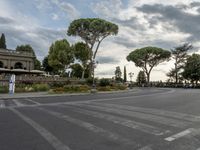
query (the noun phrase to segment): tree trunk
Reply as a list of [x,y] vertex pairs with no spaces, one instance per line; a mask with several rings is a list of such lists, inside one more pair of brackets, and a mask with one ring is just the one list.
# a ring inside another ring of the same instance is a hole
[[84,79],[85,72],[85,68],[83,68],[82,76],[81,79]]
[[177,65],[177,61],[176,59],[175,66],[175,83],[177,87],[178,79],[178,72]]
[[149,85],[150,81],[150,73],[146,73],[147,77],[147,85],[150,86],[150,83]]

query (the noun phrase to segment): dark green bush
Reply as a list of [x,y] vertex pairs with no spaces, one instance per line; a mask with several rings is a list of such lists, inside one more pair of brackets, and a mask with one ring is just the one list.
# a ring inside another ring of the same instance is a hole
[[86,92],[91,88],[89,86],[85,85],[68,85],[64,86],[64,91],[67,92]]
[[55,82],[49,83],[49,85],[51,88],[64,87],[66,85],[72,84],[71,83],[71,81],[69,79],[68,81],[62,82]]
[[108,79],[102,78],[101,80],[100,78],[99,85],[102,86],[110,86],[111,85],[111,81]]
[[0,93],[8,93],[9,91],[8,86],[0,86]]
[[49,89],[49,85],[47,84],[33,84],[32,87],[34,91],[48,91]]
[[[88,78],[87,80],[86,78],[86,82],[88,85],[92,85],[93,83],[93,78]],[[95,85],[97,83],[98,79],[96,77],[94,80]]]
[[113,89],[109,86],[101,86],[96,88],[98,89],[96,90],[101,91],[111,91]]

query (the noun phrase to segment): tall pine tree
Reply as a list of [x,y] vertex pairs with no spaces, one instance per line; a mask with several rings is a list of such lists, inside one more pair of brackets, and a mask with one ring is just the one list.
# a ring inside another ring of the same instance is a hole
[[124,66],[124,82],[127,82],[127,75],[126,70],[126,66]]
[[2,33],[0,40],[0,48],[6,49],[7,48],[6,45],[6,41],[4,33]]

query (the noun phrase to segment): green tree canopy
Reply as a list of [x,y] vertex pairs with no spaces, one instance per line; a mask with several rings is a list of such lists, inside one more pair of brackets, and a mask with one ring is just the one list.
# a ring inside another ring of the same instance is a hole
[[67,69],[71,63],[73,63],[74,59],[74,55],[71,47],[70,46],[69,42],[65,39],[61,40],[59,40],[54,43],[50,46],[48,58],[49,65],[55,70],[59,71],[59,72],[64,74],[66,68]]
[[20,45],[19,47],[19,45],[16,47],[16,51],[22,52],[26,52],[31,53],[35,58],[36,56],[35,52],[31,46],[32,45],[27,44],[25,45]]
[[77,63],[70,66],[71,70],[72,68],[71,77],[80,78],[82,77],[83,68],[82,67],[80,64]]
[[6,49],[7,48],[6,43],[6,41],[4,33],[2,33],[0,40],[0,48]]
[[82,79],[83,79],[85,75],[85,71],[87,67],[88,63],[90,59],[91,50],[90,49],[87,44],[86,44],[82,42],[80,42],[76,43],[73,47],[74,52],[75,56],[75,58],[81,62],[82,64],[82,70],[83,68],[82,75]]
[[192,82],[196,81],[195,82],[197,83],[200,79],[200,55],[198,54],[193,54],[193,55],[188,57],[187,60],[186,64],[184,68],[184,70],[182,74],[184,78],[191,81]]
[[138,84],[139,85],[145,84],[147,82],[145,73],[143,72],[145,71],[140,71],[138,74],[136,81]]
[[120,82],[124,80],[121,78],[122,74],[120,67],[121,66],[117,66],[115,72],[115,79],[116,81],[120,81]]
[[46,73],[47,72],[51,74],[53,72],[53,68],[49,65],[48,60],[48,56],[47,56],[43,59],[42,63],[43,69]]
[[186,43],[182,45],[174,48],[174,49],[171,50],[172,54],[172,57],[175,62],[174,64],[174,68],[170,70],[170,72],[166,75],[172,79],[174,79],[176,84],[179,83],[177,82],[182,80],[181,73],[181,71],[183,68],[186,62],[187,56],[187,52],[193,48],[191,44],[187,43]]
[[41,62],[37,59],[34,49],[28,44],[24,45],[21,45],[16,47],[16,51],[21,52],[27,52],[32,54],[34,58],[34,69],[39,70],[41,70]]
[[[92,53],[90,55],[90,71],[92,74],[92,69],[94,69],[93,65],[92,67],[94,61],[96,57],[97,52],[102,41],[107,37],[111,35],[116,35],[118,32],[118,26],[112,23],[102,19],[96,18],[81,18],[83,19],[78,19],[73,21],[70,25],[68,29],[67,34],[70,36],[78,36],[82,38],[88,46],[90,49]],[[93,75],[94,77],[94,73],[93,71]]]
[[167,60],[169,60],[169,58],[171,55],[170,51],[164,50],[160,48],[154,47],[143,47],[145,48],[137,49],[133,51],[127,56],[127,60],[129,61],[133,61],[137,67],[141,67],[145,73],[147,77],[147,81],[149,84],[150,78],[150,74],[153,68],[158,65],[158,64]]

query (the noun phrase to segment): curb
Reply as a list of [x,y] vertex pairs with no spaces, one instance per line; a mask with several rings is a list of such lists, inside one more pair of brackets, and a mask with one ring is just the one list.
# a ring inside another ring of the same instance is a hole
[[[43,94],[39,93],[24,93],[26,95],[22,95],[24,94],[22,93],[19,94],[21,95],[15,94],[13,95],[5,94],[5,96],[4,96],[0,94],[0,99],[7,99],[22,98],[26,98],[41,97],[55,97],[70,96],[75,96],[88,95],[101,94],[105,94],[120,93],[126,92],[139,91],[139,89],[130,89],[132,90],[128,89],[130,90],[113,91],[110,91],[91,93],[90,92],[86,93],[72,93],[56,94],[48,94],[47,92],[41,93]],[[32,94],[34,95],[31,95]]]

